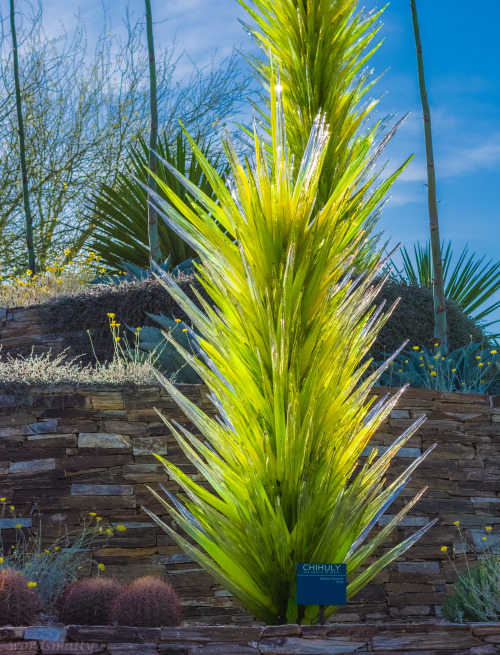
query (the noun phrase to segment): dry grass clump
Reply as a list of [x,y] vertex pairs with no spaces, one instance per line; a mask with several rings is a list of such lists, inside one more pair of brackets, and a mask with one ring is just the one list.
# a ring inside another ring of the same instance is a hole
[[70,249],[66,249],[59,258],[34,275],[31,270],[15,270],[9,275],[0,273],[0,307],[10,308],[36,305],[46,303],[49,299],[78,294],[89,281],[108,272],[100,263],[100,256],[91,251],[86,255],[79,255],[72,258]]
[[68,360],[66,351],[52,358],[50,353],[36,354],[32,351],[29,356],[7,357],[5,361],[0,361],[0,389],[11,392],[25,390],[30,387],[63,384],[93,386],[114,385],[125,385],[146,386],[156,383],[156,379],[147,362],[136,362],[115,359],[109,363],[95,366],[83,365],[72,360]]

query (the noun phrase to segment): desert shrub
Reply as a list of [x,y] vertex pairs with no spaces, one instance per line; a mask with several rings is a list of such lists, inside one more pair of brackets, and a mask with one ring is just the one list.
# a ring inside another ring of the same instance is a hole
[[[381,290],[375,303],[379,306],[384,299],[389,306],[399,297],[401,298],[392,315],[380,331],[370,353],[377,359],[394,352],[408,339],[411,346],[416,345],[430,346],[433,341],[434,313],[432,289],[402,282],[388,281]],[[482,343],[485,339],[484,332],[475,320],[469,317],[455,301],[447,301],[446,306],[448,326],[448,343],[450,351],[456,350],[473,342]]]
[[68,248],[62,252],[60,258],[54,261],[43,270],[33,275],[30,270],[14,270],[12,275],[2,275],[0,269],[0,307],[16,307],[36,305],[46,303],[48,299],[62,297],[79,293],[83,286],[98,275],[103,275],[107,272],[100,262],[100,256],[91,251],[86,257],[82,254],[72,258],[72,250]]
[[122,360],[116,360],[106,364],[97,366],[83,365],[72,360],[68,360],[65,352],[53,357],[50,352],[39,354],[32,353],[27,356],[7,357],[4,361],[0,361],[0,389],[10,393],[22,393],[34,386],[43,385],[56,385],[65,384],[97,387],[115,385],[132,385],[138,387],[158,383],[147,363]]
[[157,627],[178,625],[181,619],[181,612],[180,603],[174,590],[167,582],[152,576],[145,576],[133,582],[125,588],[115,601],[112,613],[112,621],[124,626]]
[[62,594],[58,603],[61,619],[64,624],[89,625],[106,625],[110,624],[112,607],[114,602],[122,591],[123,587],[121,583],[109,578],[96,577],[89,579],[74,581],[68,585]]
[[25,576],[13,570],[4,568],[0,568],[0,620],[2,625],[25,626],[30,626],[36,621],[37,614],[41,607],[40,599],[38,594],[35,589],[36,583],[30,580]]
[[[500,621],[500,548],[494,543],[498,543],[498,537],[492,533],[492,526],[486,526],[484,534],[480,541],[482,547],[478,549],[468,542],[457,520],[461,549],[465,556],[465,570],[459,570],[456,564],[455,548],[453,551],[453,557],[449,557],[457,575],[457,579],[454,584],[454,592],[447,594],[442,610],[443,616],[450,621],[461,623],[471,621],[475,622]],[[469,562],[467,551],[472,551],[479,560],[473,564]],[[442,550],[447,552],[447,547],[443,546]]]
[[0,518],[10,520],[14,533],[14,537],[5,538],[0,528],[0,569],[10,571],[14,575],[24,576],[35,586],[44,611],[53,611],[63,589],[80,574],[85,559],[93,544],[102,543],[111,535],[99,525],[94,513],[85,521],[82,529],[71,533],[63,523],[59,525],[60,536],[48,544],[44,544],[42,522],[39,514],[37,527],[23,527],[22,517],[16,515],[14,506],[7,506],[4,498],[0,498]]
[[[66,333],[66,343],[75,352],[81,354],[79,361],[84,364],[94,364],[97,360],[102,363],[112,361],[114,352],[113,338],[109,330],[108,313],[114,313],[124,328],[128,326],[133,328],[146,326],[157,327],[157,323],[146,314],[162,314],[169,318],[179,318],[187,322],[187,317],[174,300],[164,292],[162,285],[155,278],[146,280],[127,282],[117,285],[89,285],[76,294],[52,299],[40,308],[40,316],[52,333]],[[192,286],[199,291],[200,287],[193,276],[182,276],[176,281],[190,298],[198,304]],[[87,329],[89,330],[93,345],[92,349]],[[205,292],[201,294],[206,297]]]
[[[407,384],[414,388],[434,389],[445,392],[452,392],[492,394],[500,382],[500,352],[495,348],[489,347],[485,348],[478,344],[471,343],[466,346],[453,351],[444,353],[437,347],[430,348],[415,346],[411,349],[403,351],[390,363],[380,378],[380,384],[384,386],[397,387]],[[377,368],[384,362],[374,362],[371,368]]]

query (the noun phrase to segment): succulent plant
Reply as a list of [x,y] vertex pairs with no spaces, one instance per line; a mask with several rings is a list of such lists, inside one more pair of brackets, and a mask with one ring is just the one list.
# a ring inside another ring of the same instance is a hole
[[35,622],[38,611],[42,608],[39,596],[34,587],[36,583],[30,583],[28,579],[23,575],[11,569],[2,569],[0,572],[0,622],[2,625],[23,626],[30,626]]
[[174,377],[176,383],[197,384],[201,382],[198,375],[181,354],[177,348],[165,337],[165,333],[169,334],[188,354],[196,356],[198,352],[194,338],[187,329],[184,323],[169,318],[161,314],[155,315],[147,313],[147,315],[159,324],[160,328],[146,326],[141,329],[138,346],[139,352],[152,356],[155,365],[166,377]]
[[69,584],[63,592],[59,600],[60,619],[66,624],[89,625],[108,625],[110,621],[111,610],[113,603],[123,589],[122,584],[114,579],[97,577],[75,581]]
[[157,627],[178,625],[181,619],[181,611],[179,599],[171,586],[166,582],[153,576],[145,576],[134,581],[123,590],[114,603],[111,621],[123,626]]

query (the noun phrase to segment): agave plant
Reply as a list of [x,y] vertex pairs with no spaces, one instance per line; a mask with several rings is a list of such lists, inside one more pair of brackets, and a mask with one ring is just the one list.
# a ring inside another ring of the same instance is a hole
[[[130,148],[127,173],[118,173],[117,184],[113,187],[101,183],[99,191],[93,198],[89,206],[93,223],[98,225],[92,245],[93,251],[101,257],[101,263],[107,268],[118,270],[126,269],[125,263],[143,269],[150,269],[150,255],[148,231],[148,193],[144,187],[148,179],[148,165],[149,149],[144,139],[140,138],[138,144]],[[158,139],[157,152],[161,158],[158,162],[157,174],[163,183],[174,190],[184,201],[190,195],[162,162],[166,160],[211,198],[213,194],[210,185],[197,160],[192,154],[181,131],[176,137],[175,148],[170,145],[165,134]],[[195,256],[194,250],[162,221],[158,225],[161,255],[162,261],[169,257],[169,266],[174,267]],[[210,150],[208,145],[203,146],[198,138],[194,139],[208,158]],[[211,156],[210,160],[213,167],[217,168],[219,156]],[[160,195],[165,196],[160,189]]]
[[[287,131],[287,144],[297,167],[302,160],[313,124],[320,110],[324,115],[332,136],[325,152],[321,179],[318,186],[318,205],[323,206],[335,191],[351,163],[364,160],[384,126],[386,121],[372,122],[371,129],[365,126],[366,120],[376,105],[378,100],[365,100],[376,81],[367,65],[380,44],[375,41],[380,26],[378,20],[384,10],[367,12],[359,9],[359,0],[238,0],[253,20],[253,25],[242,23],[263,52],[263,57],[250,57],[249,61],[267,93],[270,84],[271,68],[269,56],[279,65],[284,96],[284,113]],[[351,227],[343,234],[347,244],[363,229],[367,234],[372,231],[377,219],[377,213],[363,217],[348,212],[342,217]],[[363,248],[356,258],[357,265],[362,269],[370,264],[379,236],[374,236]],[[263,96],[264,103],[256,108],[269,128],[269,116],[267,96]],[[361,185],[359,193],[363,195],[369,190]],[[387,140],[394,134],[393,130],[388,133]]]
[[[319,210],[315,200],[330,139],[323,118],[316,119],[296,177],[291,168],[279,83],[271,85],[271,144],[254,131],[254,163],[240,161],[229,138],[224,141],[232,178],[229,188],[191,139],[193,150],[216,195],[217,203],[194,186],[186,177],[168,168],[196,199],[196,204],[187,204],[157,178],[168,202],[156,195],[156,203],[166,222],[199,253],[198,278],[215,306],[199,298],[203,310],[191,302],[168,273],[161,276],[167,289],[193,323],[191,335],[199,350],[196,358],[166,335],[207,386],[219,416],[215,420],[188,400],[170,381],[156,375],[201,434],[202,440],[177,423],[164,419],[185,453],[206,480],[200,485],[176,466],[160,457],[170,478],[178,482],[184,494],[152,492],[193,542],[145,508],[146,512],[190,555],[259,619],[271,623],[318,621],[318,607],[296,605],[296,566],[302,562],[347,563],[349,598],[416,541],[428,525],[369,563],[369,559],[420,497],[421,491],[375,535],[370,532],[395,498],[402,492],[421,456],[392,482],[384,480],[390,462],[420,424],[421,418],[379,457],[376,448],[360,467],[357,462],[374,432],[395,405],[400,395],[374,403],[369,393],[379,374],[365,375],[368,364],[360,364],[388,316],[374,310],[373,301],[381,285],[374,283],[379,267],[353,281],[349,271],[362,237],[344,247],[349,225],[338,225],[346,210],[360,222],[379,204],[392,181],[382,182],[367,199],[358,194],[359,185],[370,184],[369,165],[358,157],[349,162],[335,192]],[[326,607],[326,617],[338,608]]]
[[[454,300],[460,305],[465,312],[477,320],[483,320],[489,318],[494,312],[500,308],[500,301],[492,302],[492,298],[500,289],[500,262],[486,261],[486,255],[480,258],[474,253],[469,254],[469,249],[466,245],[455,262],[453,259],[452,243],[450,240],[446,247],[443,241],[441,248],[443,253],[445,292],[446,298]],[[405,246],[401,250],[403,265],[402,270],[391,260],[394,278],[429,287],[432,286],[431,249],[430,241],[422,245],[417,241],[413,247],[413,256]],[[483,326],[487,328],[496,324],[499,320],[493,320]],[[490,335],[496,339],[500,338],[500,333]]]

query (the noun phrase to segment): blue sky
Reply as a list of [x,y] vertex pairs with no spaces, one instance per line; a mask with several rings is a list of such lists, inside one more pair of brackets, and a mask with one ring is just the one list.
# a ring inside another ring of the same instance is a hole
[[[500,21],[500,3],[488,3],[488,11],[472,10],[466,0],[449,1],[419,0],[418,8],[433,128],[441,233],[444,239],[452,238],[456,252],[469,242],[471,249],[495,259],[500,258],[500,212],[498,198],[500,186],[500,79],[498,72],[498,25]],[[400,241],[407,245],[428,238],[423,131],[416,73],[416,59],[408,0],[393,0],[383,15],[380,35],[386,40],[372,61],[376,73],[386,72],[373,91],[374,96],[381,97],[377,112],[380,117],[395,113],[398,118],[411,111],[409,117],[386,151],[393,167],[414,153],[414,161],[393,188],[392,196],[384,211],[381,224],[394,245]],[[229,54],[234,46],[250,49],[250,42],[237,19],[245,15],[235,0],[183,0],[177,3],[152,0],[153,14],[158,23],[155,29],[157,42],[170,40],[175,33],[180,44],[198,64],[208,63],[215,49],[221,57]],[[43,0],[45,19],[54,29],[60,19],[69,27],[77,5],[60,0]],[[101,0],[87,0],[80,5],[90,33],[100,25],[102,13]],[[104,1],[118,30],[124,3]],[[142,11],[143,3],[137,0],[132,4],[136,11]],[[366,8],[381,6],[372,0],[365,0]]]

